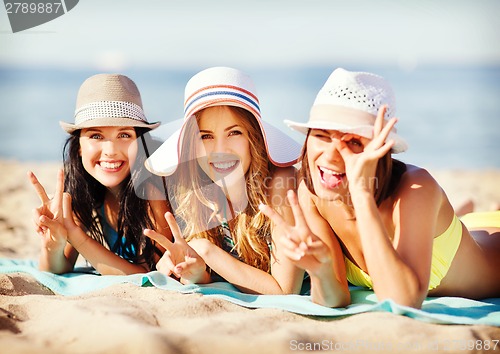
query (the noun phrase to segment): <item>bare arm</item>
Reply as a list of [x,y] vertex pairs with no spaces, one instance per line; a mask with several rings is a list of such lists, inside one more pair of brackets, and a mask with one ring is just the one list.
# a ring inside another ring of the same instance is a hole
[[[280,239],[284,233],[280,225],[274,224],[272,230],[273,249],[271,253],[271,274],[263,271],[238,260],[220,248],[205,240],[192,240],[190,244],[203,258],[209,267],[238,288],[246,293],[271,294],[299,294],[303,279],[304,271],[296,266],[283,254],[281,246]],[[277,168],[268,186],[272,207],[279,210],[282,218],[285,222],[293,224],[293,214],[286,196],[287,189],[295,190],[296,181],[295,168]]]
[[205,261],[208,266],[227,281],[236,287],[241,291],[246,293],[261,294],[282,294],[284,293],[276,279],[270,274],[238,260],[222,249],[205,239],[196,239],[189,242],[189,244]]
[[301,188],[306,188],[302,182],[299,188],[300,204],[292,190],[288,194],[296,225],[291,225],[272,209],[267,206],[262,206],[261,210],[277,225],[284,231],[280,239],[283,254],[298,267],[307,271],[311,277],[312,285],[312,295],[313,301],[322,305],[332,307],[342,307],[350,303],[350,295],[347,284],[341,249],[329,225],[319,214],[312,203],[308,203]]
[[348,287],[345,267],[343,253],[337,238],[329,224],[318,211],[304,182],[302,182],[299,187],[298,193],[299,203],[310,228],[310,232],[318,237],[314,251],[318,254],[318,258],[323,259],[321,266],[312,267],[309,271],[311,279],[311,294],[313,301],[322,305],[330,307],[344,307],[350,303],[350,295]]
[[74,249],[67,241],[67,230],[64,224],[63,215],[63,182],[64,176],[61,168],[57,175],[55,196],[51,199],[48,197],[44,188],[32,172],[28,172],[28,177],[41,201],[41,206],[33,210],[33,219],[35,226],[35,231],[40,235],[42,243],[41,251],[39,259],[39,269],[59,274],[70,272],[73,268],[78,254]]
[[68,243],[61,251],[57,251],[46,247],[42,247],[39,259],[39,269],[41,270],[50,272],[56,274],[62,274],[67,273],[72,271],[78,257],[78,252]]
[[396,212],[394,216],[396,225],[394,239],[391,243],[373,199],[361,193],[356,193],[353,197],[353,202],[358,216],[358,228],[360,235],[367,268],[374,285],[374,290],[380,300],[390,298],[401,304],[419,308],[427,295],[430,272],[433,239],[436,233],[436,223],[441,197],[440,187],[428,178],[419,176],[413,182],[407,181],[400,189]]
[[[172,212],[171,207],[166,195],[153,185],[151,183],[147,185],[147,192],[150,209],[150,217],[153,221],[153,229],[158,233],[172,242],[174,238],[171,230],[165,218],[165,214],[168,212]],[[153,247],[156,247],[163,255],[166,250],[161,244],[153,239]],[[161,257],[156,252],[154,256],[156,264],[160,261]]]
[[[284,254],[282,245],[282,239],[285,233],[282,226],[274,223],[272,229],[272,233],[273,249],[271,253],[271,274],[280,287],[282,292],[286,294],[298,294],[302,286],[304,275],[304,270],[298,267]],[[296,191],[297,185],[296,169],[293,167],[278,169],[274,174],[270,187],[270,199],[273,209],[278,210],[284,221],[291,225],[295,223],[292,209],[287,197],[287,192],[290,190]]]
[[[144,265],[135,264],[125,260],[106,248],[98,242],[91,238],[79,228],[69,235],[69,239],[72,244],[77,245],[77,249],[94,267],[99,273],[109,275],[116,275],[142,273],[147,272],[149,269]],[[154,225],[154,230],[165,236],[168,240],[172,240],[172,234],[168,225],[164,217],[165,213],[170,210],[168,202],[160,195],[160,191],[151,184],[147,184],[148,201],[150,208],[150,217]],[[162,247],[160,251],[165,251]]]
[[64,224],[67,230],[67,239],[71,246],[90,262],[95,269],[101,274],[106,275],[123,275],[147,272],[147,269],[140,265],[131,263],[115,254],[106,248],[101,244],[90,237],[75,223],[71,203],[71,197],[68,193],[64,193],[63,198],[63,210]]
[[146,186],[147,190],[148,200],[150,207],[151,213],[150,217],[154,222],[154,227],[155,231],[167,237],[171,241],[173,240],[173,236],[169,226],[165,218],[165,214],[168,212],[172,212],[169,202],[164,194],[151,183]]
[[393,202],[400,206],[392,206],[395,231],[395,237],[392,241],[382,219],[374,198],[374,179],[377,163],[391,149],[393,141],[386,142],[387,136],[397,120],[392,118],[384,127],[385,106],[379,110],[374,129],[374,137],[360,154],[352,153],[343,141],[340,145],[339,150],[345,162],[350,194],[356,215],[357,229],[360,236],[362,249],[368,272],[373,282],[374,290],[379,300],[390,298],[400,304],[419,308],[427,293],[436,216],[438,211],[439,197],[434,184],[424,179],[412,181],[407,172],[403,178],[408,180],[399,186],[398,195],[393,195]]
[[194,283],[211,283],[211,277],[206,268],[206,264],[224,278],[243,291],[254,293],[281,294],[282,292],[277,282],[270,274],[239,261],[223,250],[206,239],[194,239],[187,243],[182,236],[180,229],[171,213],[167,211],[165,218],[170,226],[174,239],[173,243],[167,237],[153,230],[145,230],[144,234],[164,247],[166,251],[156,266],[158,270],[168,276],[175,275],[183,284]]
[[168,276],[175,275],[183,284],[196,283],[210,283],[210,274],[207,272],[205,263],[201,256],[183,239],[181,231],[172,213],[166,211],[164,217],[169,226],[170,233],[173,237],[173,241],[167,236],[161,234],[153,230],[148,229],[144,230],[144,235],[161,245],[165,250],[163,255],[156,265],[157,270]]

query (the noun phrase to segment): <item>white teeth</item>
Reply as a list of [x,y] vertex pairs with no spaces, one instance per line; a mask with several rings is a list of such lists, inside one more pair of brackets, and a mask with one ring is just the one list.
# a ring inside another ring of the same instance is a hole
[[212,163],[215,168],[220,169],[228,169],[233,167],[236,165],[237,161],[231,161],[229,162],[220,162],[216,163],[214,162]]
[[332,174],[330,175],[335,175],[340,176],[338,175],[343,175],[343,173],[339,173],[328,169],[323,167],[319,167],[319,168],[323,173]]
[[114,163],[102,161],[100,163],[101,167],[108,169],[115,169],[119,168],[122,164],[122,162],[114,162]]

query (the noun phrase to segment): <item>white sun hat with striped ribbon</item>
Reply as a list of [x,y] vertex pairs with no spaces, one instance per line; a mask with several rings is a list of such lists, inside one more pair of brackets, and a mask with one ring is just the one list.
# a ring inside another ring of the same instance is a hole
[[261,119],[260,106],[254,83],[248,75],[239,70],[226,67],[212,67],[198,73],[189,80],[185,87],[184,118],[183,126],[172,134],[151,156],[146,162],[146,167],[153,173],[164,176],[173,174],[177,168],[181,154],[181,143],[187,122],[198,112],[208,107],[225,105],[240,107],[252,113],[259,125],[265,142],[267,154],[270,162],[276,166],[284,167],[294,165],[297,161],[301,151],[301,145],[279,129]]

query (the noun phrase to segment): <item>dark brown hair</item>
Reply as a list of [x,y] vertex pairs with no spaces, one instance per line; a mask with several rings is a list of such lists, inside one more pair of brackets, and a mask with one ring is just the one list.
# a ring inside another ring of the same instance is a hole
[[[131,172],[124,181],[119,196],[119,207],[117,231],[120,239],[124,236],[124,243],[119,242],[115,245],[109,245],[111,251],[121,255],[127,260],[137,264],[146,264],[151,270],[155,269],[155,254],[162,255],[149,238],[143,236],[143,229],[155,227],[151,218],[151,207],[146,199],[145,182],[136,187],[136,182],[143,179],[141,175],[146,172],[144,166],[145,156],[139,153]],[[106,188],[87,172],[84,167],[79,153],[80,147],[80,129],[70,135],[64,146],[63,153],[65,178],[64,183],[64,190],[71,194],[73,211],[87,234],[96,241],[104,245],[107,244],[104,237],[101,217],[95,212],[103,205]],[[139,143],[144,136],[143,143],[152,147],[156,144],[149,135],[149,129],[141,128],[135,128]],[[160,185],[158,177],[151,175],[146,181]]]

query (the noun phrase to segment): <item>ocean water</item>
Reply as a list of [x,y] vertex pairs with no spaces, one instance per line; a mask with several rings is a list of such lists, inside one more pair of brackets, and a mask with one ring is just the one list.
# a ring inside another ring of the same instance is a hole
[[[397,156],[401,160],[428,168],[463,169],[477,169],[500,168],[500,67],[457,67],[443,66],[421,67],[411,71],[404,71],[397,67],[355,67],[344,65],[347,69],[369,71],[380,74],[390,81],[396,94],[397,101],[398,131],[408,142],[410,147],[408,151]],[[72,122],[78,88],[85,79],[98,72],[93,70],[20,69],[0,68],[0,157],[25,161],[56,161],[62,158],[61,152],[67,134],[59,127],[58,120]],[[298,67],[290,68],[243,69],[254,78],[260,98],[263,118],[281,128],[299,141],[303,141],[303,136],[290,130],[282,123],[283,119],[306,121],[315,96],[334,67]],[[193,70],[157,69],[132,69],[121,72],[136,81],[141,92],[146,115],[150,121],[160,121],[165,124],[155,134],[164,139],[170,132],[168,123],[181,118],[184,86],[191,76],[203,68],[194,68]]]

